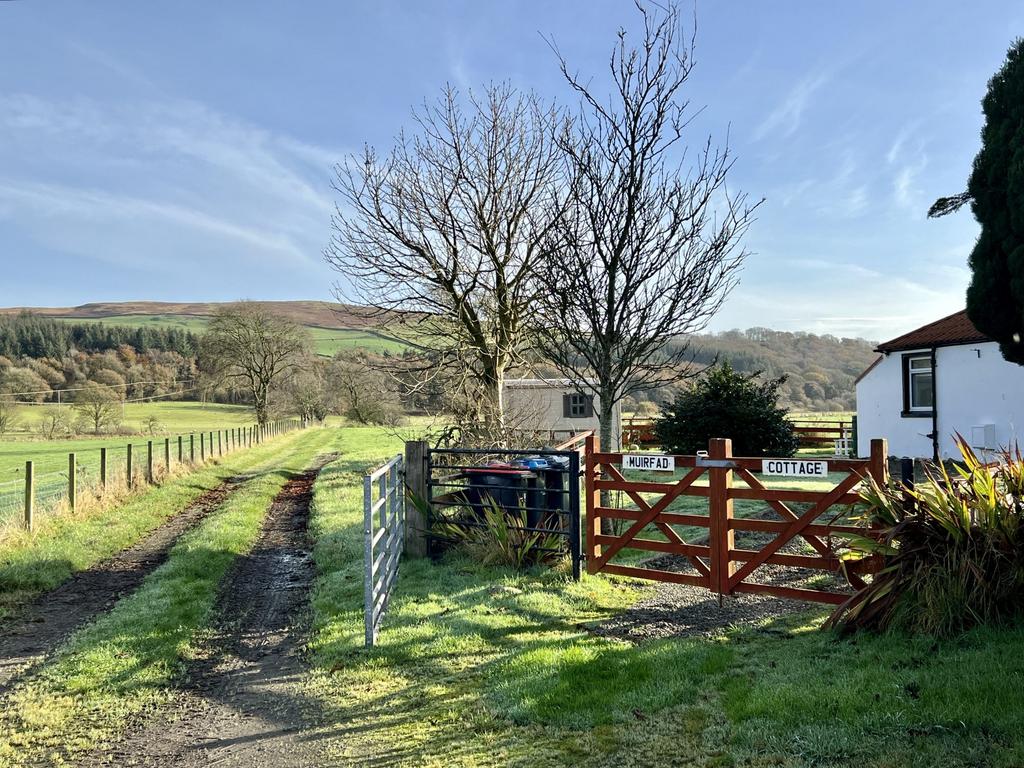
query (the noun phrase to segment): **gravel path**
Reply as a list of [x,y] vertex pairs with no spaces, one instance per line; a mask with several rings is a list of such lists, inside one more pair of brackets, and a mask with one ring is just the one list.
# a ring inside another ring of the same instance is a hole
[[334,455],[321,457],[311,468],[287,482],[272,503],[257,544],[248,556],[240,558],[223,584],[217,608],[220,619],[199,660],[192,663],[171,707],[150,721],[136,724],[119,743],[96,752],[84,766],[160,766],[186,768],[193,766],[316,766],[315,746],[302,738],[302,730],[315,724],[315,714],[298,693],[305,667],[301,658],[301,624],[314,574],[307,527],[314,482],[321,469]]
[[[671,637],[700,636],[715,637],[734,627],[755,627],[776,618],[823,610],[821,604],[757,594],[739,594],[723,597],[720,606],[718,595],[704,588],[666,582],[651,582],[648,595],[619,615],[591,628],[592,634],[634,642]],[[849,589],[841,577],[822,571],[765,564],[756,569],[751,576],[751,580],[768,585],[812,588],[827,591],[845,592]],[[641,567],[695,574],[689,562],[681,556],[666,555],[643,561]],[[772,535],[747,533],[737,537],[737,545],[749,549],[759,549],[772,539]],[[798,537],[781,548],[780,553],[796,554],[805,553]],[[786,633],[766,627],[764,631]],[[692,543],[706,544],[706,540]]]
[[136,590],[145,577],[165,561],[171,548],[183,534],[196,527],[206,516],[219,507],[230,494],[244,483],[247,478],[232,478],[204,493],[183,510],[166,521],[141,541],[106,561],[74,575],[59,587],[41,596],[20,611],[17,618],[0,627],[0,694],[5,691],[28,670],[37,666],[70,634],[109,609],[122,597]]

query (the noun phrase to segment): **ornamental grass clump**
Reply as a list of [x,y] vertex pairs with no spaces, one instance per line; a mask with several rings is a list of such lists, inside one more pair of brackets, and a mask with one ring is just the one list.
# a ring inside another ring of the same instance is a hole
[[434,526],[435,534],[452,546],[462,550],[470,558],[488,566],[505,566],[520,570],[535,565],[550,564],[564,557],[564,541],[557,534],[531,530],[526,511],[522,509],[505,509],[487,496],[481,506],[480,515],[471,519],[439,520]]
[[976,625],[1008,623],[1024,615],[1024,465],[1020,453],[1004,453],[998,466],[985,466],[959,435],[957,441],[963,462],[952,474],[942,465],[926,470],[927,479],[912,489],[900,486],[882,487],[872,480],[862,495],[867,504],[866,521],[877,531],[873,537],[850,537],[846,563],[848,567],[873,556],[881,559],[881,567],[870,581],[834,612],[827,623],[845,633],[861,630],[883,631],[894,630],[945,637],[956,635]]

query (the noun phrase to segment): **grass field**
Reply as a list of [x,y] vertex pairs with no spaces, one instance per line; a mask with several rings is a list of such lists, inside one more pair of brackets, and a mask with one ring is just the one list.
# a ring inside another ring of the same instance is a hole
[[[347,349],[362,349],[379,353],[388,352],[399,353],[406,347],[403,343],[382,333],[369,329],[341,329],[306,326],[312,338],[316,354],[330,357],[340,350]],[[135,328],[141,327],[158,328],[171,328],[201,334],[208,324],[208,318],[199,316],[175,315],[161,315],[122,315],[99,318],[56,318],[75,323],[102,323],[108,325]]]
[[[186,451],[188,433],[250,426],[254,422],[252,411],[248,407],[192,402],[152,402],[125,405],[126,420],[122,426],[134,431],[143,432],[148,416],[156,416],[161,428],[153,435],[81,437],[48,441],[35,438],[30,428],[41,412],[35,406],[21,408],[18,417],[24,432],[0,441],[0,521],[21,509],[23,495],[25,463],[30,459],[34,464],[37,502],[43,507],[50,500],[65,494],[67,485],[68,454],[74,451],[79,469],[79,480],[84,486],[98,478],[101,448],[108,448],[108,465],[115,472],[125,465],[128,443],[132,444],[136,463],[144,460],[148,440],[153,439],[161,457],[164,436],[186,435]],[[173,451],[175,458],[177,446],[175,441]]]

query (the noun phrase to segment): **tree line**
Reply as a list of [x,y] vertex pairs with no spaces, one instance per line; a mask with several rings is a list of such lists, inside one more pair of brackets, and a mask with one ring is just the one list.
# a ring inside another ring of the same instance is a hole
[[126,346],[141,354],[155,351],[176,353],[184,357],[193,357],[198,347],[198,337],[190,332],[172,328],[126,327],[96,323],[70,323],[26,312],[11,316],[0,316],[0,355],[10,358],[60,359],[72,352],[96,353],[116,350]]

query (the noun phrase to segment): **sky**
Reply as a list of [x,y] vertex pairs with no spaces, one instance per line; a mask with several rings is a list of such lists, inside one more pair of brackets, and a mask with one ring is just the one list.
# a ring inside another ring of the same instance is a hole
[[[638,15],[629,0],[464,2],[205,0],[0,0],[0,306],[71,306],[94,301],[227,301],[241,299],[330,299],[339,276],[322,261],[336,196],[331,187],[333,165],[368,144],[385,153],[416,107],[451,83],[464,91],[501,80],[571,107],[575,103],[545,37],[552,38],[573,67],[600,88],[607,84],[607,58],[619,27],[636,32]],[[1012,40],[1024,32],[1024,3],[950,0],[859,2],[703,0],[696,5],[696,67],[684,93],[699,114],[690,127],[687,143],[727,142],[737,158],[728,185],[764,202],[744,242],[749,252],[739,284],[710,326],[711,331],[758,326],[883,340],[962,308],[969,275],[966,260],[979,230],[969,211],[930,221],[925,212],[936,197],[962,191],[979,143],[980,99]]]

